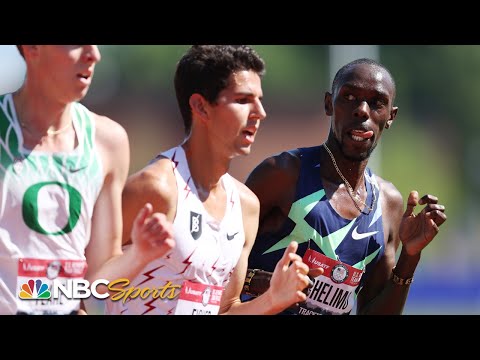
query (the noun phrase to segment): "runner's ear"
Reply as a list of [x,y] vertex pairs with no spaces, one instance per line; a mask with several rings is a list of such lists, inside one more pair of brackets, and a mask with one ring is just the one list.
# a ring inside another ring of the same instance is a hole
[[205,100],[201,94],[195,93],[190,98],[189,103],[193,114],[201,119],[206,119],[208,115],[208,114],[205,108]]

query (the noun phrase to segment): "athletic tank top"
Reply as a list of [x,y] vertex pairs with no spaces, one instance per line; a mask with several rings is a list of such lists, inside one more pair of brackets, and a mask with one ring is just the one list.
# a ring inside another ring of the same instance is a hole
[[312,267],[323,267],[325,271],[324,275],[317,278],[313,287],[309,292],[309,300],[313,305],[297,309],[300,314],[344,314],[350,312],[355,298],[374,265],[384,253],[384,234],[382,222],[382,210],[379,200],[379,188],[374,174],[367,168],[365,172],[367,195],[366,204],[371,205],[373,192],[376,194],[373,209],[368,215],[362,214],[352,220],[344,219],[332,207],[326,196],[320,176],[320,156],[321,146],[297,149],[301,162],[300,174],[296,187],[296,195],[288,216],[280,230],[274,233],[266,233],[258,235],[249,258],[249,267],[272,271],[291,241],[296,241],[300,244],[297,253]]
[[0,314],[26,313],[31,314],[67,314],[79,309],[79,300],[69,300],[62,296],[55,300],[51,291],[51,283],[56,279],[65,285],[66,280],[85,277],[86,265],[84,251],[90,239],[92,212],[103,182],[103,172],[100,159],[95,150],[95,127],[93,115],[82,105],[76,102],[72,107],[72,118],[79,145],[70,153],[50,153],[29,150],[24,147],[22,132],[15,110],[12,95],[8,94],[0,97],[0,300]]
[[[111,302],[115,295],[122,296],[120,292],[112,294],[111,298],[106,302],[106,314],[134,314],[138,315],[169,314],[178,314],[177,304],[182,291],[196,292],[183,284],[187,281],[191,284],[213,285],[220,288],[226,286],[233,271],[240,257],[245,241],[242,212],[238,190],[232,178],[227,173],[220,179],[227,193],[226,212],[221,223],[208,214],[198,196],[197,190],[191,176],[184,150],[180,145],[161,154],[170,159],[176,180],[178,194],[176,215],[173,223],[176,246],[166,257],[155,260],[146,266],[143,270],[125,289],[131,288],[134,295],[138,294],[136,298],[129,297],[128,300],[124,297]],[[202,312],[192,308],[191,314],[208,314],[209,312]]]

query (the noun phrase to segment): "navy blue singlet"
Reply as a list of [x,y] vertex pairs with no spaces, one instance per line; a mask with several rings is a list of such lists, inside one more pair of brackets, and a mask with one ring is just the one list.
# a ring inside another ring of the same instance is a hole
[[320,176],[320,153],[322,146],[307,148],[301,148],[297,150],[301,161],[300,175],[296,187],[296,195],[288,216],[280,230],[274,233],[264,233],[257,237],[249,258],[249,268],[253,268],[273,271],[277,262],[281,259],[285,249],[291,241],[297,241],[299,245],[298,254],[302,257],[309,248],[327,257],[360,270],[364,273],[355,291],[357,295],[374,265],[384,253],[384,234],[382,222],[382,210],[379,200],[379,188],[375,176],[368,167],[365,172],[367,195],[366,204],[371,205],[374,190],[376,199],[371,212],[367,215],[363,213],[353,220],[343,219],[332,207],[326,196]]

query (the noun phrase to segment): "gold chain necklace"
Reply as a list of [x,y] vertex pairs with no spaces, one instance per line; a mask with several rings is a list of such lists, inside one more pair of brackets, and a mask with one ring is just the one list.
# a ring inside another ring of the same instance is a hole
[[[372,210],[373,212],[373,207],[376,200],[375,190],[372,185],[372,191],[373,193],[372,198],[371,205],[369,206],[361,200],[359,195],[355,193],[352,187],[347,180],[343,175],[340,170],[332,153],[325,142],[323,145],[325,149],[328,153],[336,170],[338,174],[341,178],[346,186],[348,190],[348,194],[349,194],[353,201],[355,206],[359,212],[365,215],[369,215]],[[359,201],[363,205],[368,209],[368,213],[364,212],[358,203]],[[367,194],[368,196],[368,191]]]
[[[68,130],[72,125],[72,121],[69,122],[69,123],[62,128],[57,130],[52,130],[48,129],[47,131],[47,135],[50,136],[54,136],[62,133]],[[20,123],[22,128],[23,128],[32,133],[30,129],[27,124],[21,121]]]

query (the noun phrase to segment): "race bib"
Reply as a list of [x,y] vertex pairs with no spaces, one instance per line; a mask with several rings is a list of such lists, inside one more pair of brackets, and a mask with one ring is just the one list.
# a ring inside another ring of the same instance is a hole
[[67,280],[77,278],[84,279],[87,269],[87,265],[86,261],[80,260],[50,260],[25,258],[18,261],[17,292],[17,303],[18,311],[29,314],[52,314],[56,315],[69,314],[79,309],[80,300],[73,299],[69,299],[62,293],[56,300],[53,296],[52,289],[52,282],[57,281],[66,286]]
[[303,257],[303,261],[311,268],[323,268],[325,273],[315,278],[313,287],[309,289],[308,296],[306,302],[301,304],[298,309],[298,314],[303,315],[315,315],[330,314],[335,315],[348,314],[353,308],[355,297],[355,290],[358,286],[363,274],[363,270],[357,269],[349,265],[333,259],[311,249],[308,249]]
[[175,315],[217,315],[220,308],[220,302],[223,291],[223,287],[219,286],[207,285],[185,281],[183,284],[176,307]]

